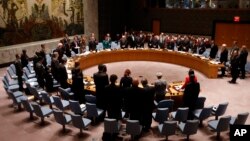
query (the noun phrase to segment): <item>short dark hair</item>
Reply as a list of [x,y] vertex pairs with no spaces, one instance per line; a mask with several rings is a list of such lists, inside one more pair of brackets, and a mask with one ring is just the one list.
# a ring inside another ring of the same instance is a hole
[[143,78],[141,81],[141,82],[143,86],[148,84],[148,82],[146,78]]
[[192,69],[190,69],[188,73],[190,75],[188,76],[193,75],[194,75],[194,70]]
[[110,81],[111,83],[115,83],[118,78],[116,74],[112,74],[110,77]]
[[103,64],[99,64],[98,66],[98,70],[101,71],[103,70],[104,66]]

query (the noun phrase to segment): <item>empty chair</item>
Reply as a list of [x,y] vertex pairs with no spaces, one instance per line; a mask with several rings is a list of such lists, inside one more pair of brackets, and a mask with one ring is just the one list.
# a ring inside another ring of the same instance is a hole
[[4,85],[5,86],[3,86],[5,90],[7,95],[8,95],[9,98],[11,98],[10,92],[11,93],[13,93],[11,94],[15,97],[23,96],[23,93],[21,91],[17,91],[13,92],[10,90]]
[[100,109],[96,107],[96,104],[88,103],[86,103],[87,117],[89,118],[93,118],[93,122],[95,123],[96,119],[97,118],[101,116],[103,113],[104,115],[104,110]]
[[189,140],[189,136],[197,133],[199,122],[198,120],[187,120],[187,122],[185,123],[182,122],[178,125],[182,133],[187,135],[187,140]]
[[11,79],[10,81],[7,76],[8,75],[4,75],[3,79],[7,82],[8,86],[14,85],[18,85],[18,81],[16,80]]
[[37,77],[36,76],[36,74],[34,73],[30,73],[30,72],[27,67],[25,67],[23,68],[24,72],[28,78],[29,79]]
[[166,121],[162,124],[159,124],[158,127],[158,129],[161,135],[165,135],[166,136],[166,140],[168,140],[168,136],[176,134],[175,133],[177,125],[177,121]]
[[110,134],[110,135],[112,139],[112,135],[115,135],[119,133],[120,126],[117,120],[116,119],[106,118],[104,120],[104,133]]
[[224,102],[226,103],[222,103],[217,106],[218,107],[213,107],[212,114],[213,116],[214,114],[216,121],[218,118],[218,117],[224,114],[227,108],[228,104],[228,102]]
[[[26,85],[28,88],[31,94],[34,95],[35,101],[36,99],[40,101],[41,104],[42,102],[42,97],[41,92],[43,91],[39,91],[34,87],[29,85],[31,84],[27,83],[26,84]],[[43,92],[45,92],[44,90]]]
[[204,108],[205,100],[206,102],[206,97],[198,97],[198,98],[195,105],[195,109],[200,109]]
[[9,68],[11,68],[14,73],[16,74],[16,69],[14,64],[11,64]]
[[208,122],[208,126],[214,131],[217,132],[217,138],[220,138],[220,132],[228,130],[229,124],[231,117],[232,116],[224,116],[226,117],[222,117],[218,120],[213,120]]
[[92,121],[86,118],[82,118],[82,116],[80,115],[75,115],[73,114],[71,115],[72,119],[73,126],[80,129],[80,133],[82,134],[82,129],[86,129],[87,127],[91,122]]
[[28,78],[27,74],[25,72],[22,77],[22,79],[26,82],[37,82],[37,78]]
[[9,85],[7,81],[4,79],[2,79],[2,81],[4,85],[4,87],[5,87],[9,90],[13,92],[20,90],[19,89],[19,85],[15,84],[17,85]]
[[34,110],[34,113],[41,118],[41,122],[43,125],[44,121],[44,119],[47,115],[48,116],[54,112],[50,109],[46,107],[42,107],[36,103],[31,103],[32,106]]
[[23,98],[22,100],[21,98],[21,102],[25,110],[30,113],[30,119],[33,119],[33,114],[34,110],[32,106],[28,100],[28,99]]
[[193,112],[194,117],[200,120],[200,125],[202,125],[202,121],[208,118],[209,117],[210,117],[212,110],[212,106],[208,106],[210,107],[206,107],[202,109],[198,109],[194,111]]
[[21,96],[15,97],[15,95],[13,94],[14,93],[8,90],[8,92],[10,96],[11,100],[12,98],[14,109],[17,105],[18,110],[21,110],[22,109],[21,104],[21,99],[25,99],[28,97],[24,96]]
[[54,100],[54,103],[56,107],[63,111],[64,109],[69,107],[69,101],[63,100],[59,97],[55,96],[52,96]]
[[84,104],[79,104],[79,102],[77,101],[69,100],[70,107],[71,111],[75,113],[76,114],[83,115],[83,113],[86,109],[86,105]]
[[171,111],[173,109],[174,101],[175,100],[169,99],[165,100],[158,101],[160,102],[158,104],[155,100],[154,104],[155,103],[157,108],[167,108]]
[[7,71],[9,75],[12,79],[17,79],[17,76],[15,72],[9,67],[8,66]]
[[66,128],[65,130],[65,125],[71,122],[72,119],[70,115],[63,114],[63,112],[55,109],[54,111],[53,109],[53,112],[56,122],[62,125],[63,127],[63,132],[65,132]]
[[28,63],[27,67],[29,71],[31,74],[35,73],[34,68],[30,65],[33,63]]
[[85,99],[87,103],[91,103],[95,104],[96,102],[96,96],[95,96],[91,94],[87,94],[89,95],[85,95]]
[[185,108],[178,108],[176,112],[172,112],[171,115],[172,116],[174,120],[176,120],[180,122],[181,121],[186,121],[188,116],[189,108],[187,107],[183,107]]
[[152,114],[153,119],[159,123],[163,123],[163,122],[168,120],[168,116],[169,110],[168,108],[157,108],[157,111],[153,113]]
[[142,130],[142,126],[140,125],[138,120],[127,120],[126,127],[126,133],[131,135],[131,137],[132,141],[135,137],[135,136],[139,136],[140,135]]
[[238,117],[231,117],[230,124],[231,125],[235,125],[233,124],[240,125],[244,125],[248,117],[249,113],[247,112],[243,113],[240,113],[236,116]]
[[58,90],[63,100],[64,98],[66,100],[73,99],[74,93],[70,91],[72,90],[69,88],[65,89],[61,87],[59,87]]
[[47,92],[43,91],[44,92],[41,92],[42,97],[45,103],[49,104],[51,109],[52,109],[52,107],[54,103],[54,99],[50,96],[49,95]]

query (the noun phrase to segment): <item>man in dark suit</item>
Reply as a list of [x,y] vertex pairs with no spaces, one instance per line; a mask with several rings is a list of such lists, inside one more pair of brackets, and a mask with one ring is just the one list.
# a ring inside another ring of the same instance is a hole
[[191,74],[190,77],[190,83],[187,84],[184,91],[183,98],[183,105],[184,107],[188,107],[189,108],[188,119],[192,120],[193,118],[193,112],[195,109],[195,104],[198,98],[198,97],[200,90],[200,84],[197,82],[196,82],[194,78],[195,78],[194,74]]
[[94,36],[95,35],[91,36],[88,44],[89,48],[89,51],[95,51],[96,49],[96,47],[98,43],[95,38]]
[[224,64],[224,67],[221,68],[221,76],[222,78],[225,74],[226,68],[226,63],[228,60],[228,51],[226,47],[226,44],[223,44],[222,47],[220,55],[220,60],[221,64]]
[[232,80],[227,82],[230,82],[228,83],[235,84],[237,79],[239,75],[239,57],[238,52],[236,49],[232,54],[230,59],[231,69],[231,74]]
[[141,81],[143,88],[144,92],[143,93],[142,108],[142,112],[141,123],[143,125],[143,129],[146,131],[148,131],[150,129],[152,121],[152,113],[154,106],[154,97],[155,91],[154,87],[150,87],[148,84],[148,83],[147,79],[143,78]]
[[73,50],[75,54],[78,54],[78,49],[80,46],[80,42],[77,35],[75,35],[73,40],[70,45],[71,49],[72,49],[72,52]]
[[16,60],[14,64],[16,69],[16,74],[18,78],[18,83],[20,92],[21,91],[23,91],[23,82],[22,77],[23,73],[23,69],[20,57],[17,53],[16,55]]
[[39,56],[43,58],[43,64],[45,68],[47,65],[46,57],[46,53],[45,44],[41,44],[41,49],[39,53]]
[[128,92],[125,94],[129,95],[126,97],[128,97],[128,101],[129,105],[128,106],[128,110],[130,114],[130,119],[133,120],[139,120],[141,119],[142,109],[142,104],[139,104],[139,103],[143,98],[143,89],[138,87],[139,83],[139,82],[138,78],[133,78],[132,87],[128,88],[127,89]]
[[110,80],[111,84],[107,85],[105,88],[105,100],[106,98],[105,104],[107,111],[108,114],[108,118],[113,118],[119,120],[122,118],[121,111],[122,100],[122,96],[120,87],[115,84],[117,80],[117,75],[113,74],[110,76]]
[[45,79],[46,71],[44,65],[43,67],[43,63],[44,59],[40,56],[38,58],[38,62],[36,64],[36,68],[35,72],[36,70],[36,75],[39,86],[44,89],[45,85]]
[[211,40],[211,45],[210,56],[209,54],[210,58],[215,59],[216,56],[218,51],[218,46],[213,42],[215,41]]
[[94,81],[96,88],[96,104],[98,108],[105,109],[105,97],[104,93],[105,87],[106,86],[109,84],[108,76],[106,72],[107,69],[105,65],[101,64],[99,65],[98,66],[98,72],[94,73],[93,76]]
[[68,88],[68,83],[67,82],[68,76],[67,71],[65,65],[67,61],[66,59],[62,59],[62,61],[59,65],[58,70],[58,76],[59,82],[61,86],[61,87],[65,89],[66,88]]
[[240,78],[243,79],[245,78],[245,66],[247,62],[248,50],[247,52],[246,45],[243,45],[240,51],[239,58],[239,65],[241,76]]

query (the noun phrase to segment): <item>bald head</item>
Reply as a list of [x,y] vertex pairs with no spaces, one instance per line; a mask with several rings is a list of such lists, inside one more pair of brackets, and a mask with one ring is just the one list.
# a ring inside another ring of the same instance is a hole
[[139,83],[139,82],[138,78],[133,78],[132,85],[136,87],[138,87]]

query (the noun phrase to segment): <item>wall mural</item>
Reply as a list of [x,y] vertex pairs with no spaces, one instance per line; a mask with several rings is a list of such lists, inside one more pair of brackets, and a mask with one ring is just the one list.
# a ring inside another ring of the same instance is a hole
[[22,43],[34,41],[37,41],[54,38],[61,37],[66,33],[69,35],[80,34],[84,33],[83,5],[83,0],[0,0],[0,46],[4,46]]

